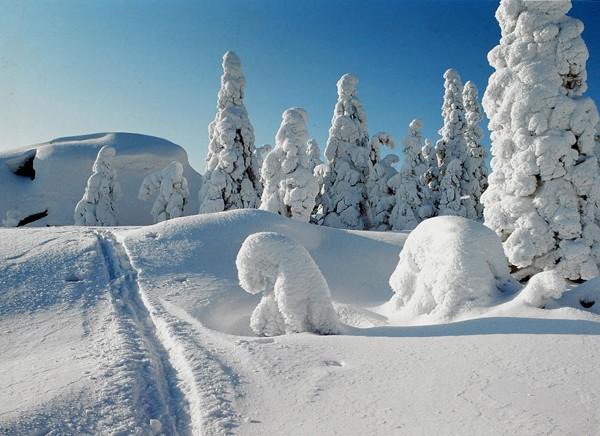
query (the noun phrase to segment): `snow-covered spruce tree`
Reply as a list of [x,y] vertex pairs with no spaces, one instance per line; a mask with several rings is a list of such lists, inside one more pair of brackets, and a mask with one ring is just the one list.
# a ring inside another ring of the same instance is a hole
[[588,279],[597,276],[600,259],[600,178],[594,138],[599,117],[594,101],[582,96],[587,89],[586,76],[587,49],[581,35],[584,26],[579,20],[566,16],[571,7],[571,0],[541,1],[502,0],[496,14],[502,33],[501,43],[489,52],[488,59],[496,71],[491,76],[483,100],[483,106],[490,120],[492,147],[492,171],[488,179],[489,186],[482,196],[485,223],[501,237],[506,254],[519,278],[525,278],[543,270],[555,269],[564,277],[571,280]]
[[139,199],[145,201],[158,192],[158,195],[151,210],[151,214],[155,223],[161,222],[169,219],[183,216],[185,206],[188,200],[189,195],[188,184],[187,180],[183,174],[183,166],[178,161],[174,161],[162,170],[152,173],[145,177],[140,187],[138,195]]
[[439,196],[439,170],[437,156],[435,147],[430,139],[426,138],[421,151],[422,158],[425,166],[425,171],[422,176],[423,178],[423,182],[429,189],[430,198],[429,200],[432,210],[431,216],[435,216],[438,214]]
[[260,179],[260,170],[255,153],[254,142],[254,133],[243,101],[245,82],[239,57],[234,52],[226,52],[223,58],[223,74],[221,78],[221,88],[218,94],[217,113],[213,122],[208,127],[209,141],[206,172],[204,176],[204,182],[199,194],[200,206],[200,213],[216,212],[233,209],[258,207],[262,190]]
[[458,159],[452,159],[446,169],[446,171],[440,182],[438,190],[439,194],[439,206],[438,213],[440,216],[445,215],[453,215],[465,217],[470,215],[467,210],[467,204],[461,196],[463,179],[462,178],[464,172],[461,164]]
[[463,87],[459,74],[453,69],[448,69],[444,74],[444,95],[442,108],[443,126],[438,132],[441,136],[436,145],[440,174],[440,178],[443,179],[450,164],[454,160],[459,161],[452,167],[463,169],[459,174],[454,171],[452,177],[458,177],[460,181],[455,198],[458,199],[450,204],[444,204],[445,199],[440,195],[439,214],[464,216],[470,218],[476,218],[475,204],[468,191],[470,185],[469,176],[465,166],[468,159],[467,148],[465,137],[466,123],[462,92]]
[[303,332],[311,332],[321,334],[336,334],[340,332],[340,324],[332,304],[330,291],[325,279],[307,250],[295,240],[280,234],[271,232],[263,232],[247,236],[235,260],[240,284],[246,292],[253,294],[263,293],[262,299],[253,312],[250,321],[251,328],[258,336],[271,336]]
[[267,156],[263,164],[261,174],[265,184],[262,195],[260,209],[269,211],[298,220],[308,222],[315,206],[315,201],[319,188],[317,180],[313,173],[313,167],[311,159],[307,152],[309,140],[307,126],[307,115],[305,110],[300,108],[291,108],[283,112],[281,125],[276,135],[276,147]]
[[487,187],[487,178],[488,172],[485,162],[485,151],[482,145],[483,131],[480,125],[482,118],[481,110],[478,99],[478,91],[476,86],[472,81],[468,81],[465,85],[463,91],[463,99],[466,123],[465,138],[467,146],[468,158],[465,163],[468,172],[469,184],[468,193],[472,196],[478,220],[483,218],[483,206],[480,199],[482,194]]
[[371,147],[371,153],[370,157],[372,166],[367,181],[367,190],[371,215],[371,225],[369,229],[383,231],[391,229],[390,216],[395,203],[394,194],[392,190],[388,185],[388,181],[397,174],[397,170],[392,166],[399,161],[399,157],[394,154],[388,154],[382,160],[381,155],[381,147],[383,146],[392,149],[396,146],[392,136],[384,132],[380,132],[372,136],[370,143]]
[[112,168],[111,163],[116,153],[113,147],[107,146],[103,146],[99,151],[93,166],[93,172],[88,180],[83,197],[76,205],[74,213],[74,221],[75,225],[86,226],[113,226],[117,225],[117,218],[115,208],[115,204],[117,200],[121,195],[121,189],[117,179],[116,171]]
[[315,139],[311,138],[308,142],[307,149],[307,154],[309,158],[310,167],[317,183],[318,189],[313,210],[311,214],[310,222],[316,224],[323,220],[319,215],[319,210],[321,209],[324,178],[326,167],[321,158],[321,151]]
[[269,152],[273,150],[273,146],[270,144],[264,144],[263,146],[257,147],[255,148],[254,152],[255,158],[256,156],[256,161],[258,168],[262,168],[262,165],[265,159]]
[[366,115],[360,102],[357,97],[357,89],[358,79],[352,75],[344,74],[337,83],[338,99],[335,107],[325,153],[327,161],[327,167],[325,173],[321,208],[319,214],[322,218],[322,224],[332,227],[354,229],[366,229],[370,227],[370,214],[366,186],[371,164],[370,159],[370,146]]

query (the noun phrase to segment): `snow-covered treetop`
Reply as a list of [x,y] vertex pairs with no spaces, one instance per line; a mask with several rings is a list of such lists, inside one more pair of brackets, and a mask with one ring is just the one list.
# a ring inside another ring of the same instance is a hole
[[221,80],[221,88],[218,95],[218,108],[223,109],[233,105],[238,106],[243,105],[245,82],[245,78],[242,69],[241,61],[237,54],[232,51],[229,51],[224,54],[222,63],[223,73]]
[[464,140],[465,118],[465,112],[462,98],[463,86],[457,71],[453,69],[448,69],[444,74],[444,96],[442,108],[442,115],[444,123],[439,132],[442,138],[437,143],[438,152],[441,157],[441,165],[452,159],[457,159],[464,160],[466,151]]
[[395,142],[393,137],[389,133],[383,132],[379,132],[371,137],[370,143],[371,147],[370,158],[372,163],[375,164],[381,160],[381,147],[384,146],[390,149],[395,149]]

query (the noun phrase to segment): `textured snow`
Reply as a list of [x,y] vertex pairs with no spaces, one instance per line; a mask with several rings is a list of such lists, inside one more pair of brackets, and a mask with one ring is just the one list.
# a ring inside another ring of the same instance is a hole
[[249,236],[244,242],[236,258],[236,265],[241,286],[250,294],[262,293],[262,299],[252,313],[249,325],[258,336],[273,336],[292,333],[309,332],[321,334],[337,334],[340,329],[338,319],[332,305],[330,291],[326,281],[311,256],[302,245],[290,238],[274,232],[261,232]]
[[502,0],[496,14],[502,33],[501,43],[489,52],[488,59],[495,71],[491,77],[482,103],[490,121],[492,145],[492,172],[489,177],[489,187],[482,197],[485,221],[501,238],[510,263],[518,269],[520,277],[527,277],[543,270],[554,269],[564,277],[573,280],[597,277],[600,258],[600,182],[595,140],[598,112],[592,100],[585,97],[587,49],[581,35],[583,24],[578,20],[565,15],[572,6],[569,0],[546,2],[538,1]]
[[174,161],[162,170],[148,175],[143,180],[138,194],[138,198],[145,201],[151,198],[153,195],[158,194],[151,211],[152,216],[155,222],[159,222],[174,218],[183,216],[185,207],[188,201],[189,192],[187,179],[183,175],[183,166],[178,162]]
[[449,319],[474,308],[495,305],[503,298],[517,291],[521,287],[510,275],[507,261],[503,252],[501,242],[494,232],[477,222],[460,217],[436,217],[423,221],[408,237],[401,253],[398,265],[390,279],[390,285],[395,293],[390,303],[393,309],[406,319],[412,319],[424,314],[434,319]]

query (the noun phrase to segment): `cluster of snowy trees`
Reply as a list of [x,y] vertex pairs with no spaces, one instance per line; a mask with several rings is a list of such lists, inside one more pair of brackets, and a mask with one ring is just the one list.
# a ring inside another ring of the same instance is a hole
[[260,208],[294,219],[339,228],[384,230],[413,228],[424,219],[438,215],[459,215],[474,219],[482,218],[481,195],[488,183],[482,144],[481,113],[475,85],[470,81],[463,87],[457,72],[449,69],[445,75],[445,92],[442,112],[444,123],[437,146],[422,137],[420,120],[414,120],[404,141],[404,162],[399,172],[394,166],[401,159],[392,153],[384,156],[382,148],[395,148],[394,140],[388,133],[380,132],[370,137],[367,125],[367,116],[357,94],[358,79],[350,74],[343,75],[337,83],[338,98],[334,110],[325,151],[326,163],[321,162],[319,147],[307,130],[307,112],[300,108],[290,108],[283,113],[274,148],[270,146],[255,148],[253,131],[243,99],[245,82],[239,57],[229,51],[223,57],[223,69],[215,119],[209,126],[209,148],[204,183],[199,195],[200,213],[242,208]]

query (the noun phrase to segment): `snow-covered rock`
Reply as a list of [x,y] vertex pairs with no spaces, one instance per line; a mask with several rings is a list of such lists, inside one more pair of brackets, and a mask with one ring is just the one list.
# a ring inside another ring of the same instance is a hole
[[489,306],[498,302],[501,297],[508,295],[519,289],[519,285],[510,275],[507,261],[502,249],[501,241],[493,231],[481,224],[461,217],[449,216],[432,218],[424,221],[410,233],[400,254],[399,264],[390,278],[390,285],[395,293],[391,300],[391,307],[401,316],[409,319],[423,315],[428,315],[433,319],[447,319],[474,308]]
[[322,334],[339,334],[340,328],[337,316],[332,304],[329,288],[325,279],[310,255],[302,245],[290,238],[274,232],[264,232],[251,235],[244,241],[236,259],[236,263],[240,284],[246,291],[252,294],[263,293],[262,299],[251,315],[251,328],[258,336],[272,336],[303,332],[310,332]]
[[[174,160],[181,162],[191,190],[196,192],[202,184],[202,177],[189,164],[187,154],[183,148],[164,139],[145,135],[126,133],[100,133],[82,136],[59,138],[49,142],[0,153],[0,183],[3,187],[0,199],[0,216],[4,217],[11,210],[19,210],[19,220],[46,211],[47,215],[27,226],[73,225],[73,212],[77,203],[81,198],[99,150],[105,145],[114,148],[116,155],[112,162],[113,169],[117,172],[123,195],[115,205],[120,225],[144,225],[153,223],[150,211],[152,205],[137,199],[139,186],[146,175],[162,169]],[[186,206],[185,214],[196,214],[198,206],[197,199],[194,195]]]
[[146,201],[151,198],[154,194],[158,194],[151,211],[152,216],[155,222],[159,222],[182,216],[189,197],[189,191],[187,179],[183,175],[183,166],[178,161],[174,161],[162,170],[151,174],[145,177],[139,190],[138,197],[141,200]]
[[543,1],[502,0],[496,14],[502,33],[501,43],[489,52],[488,59],[495,71],[490,78],[483,100],[483,105],[490,121],[493,160],[488,188],[482,196],[485,223],[501,237],[510,263],[517,268],[519,277],[525,278],[543,270],[554,269],[569,280],[588,279],[599,275],[600,251],[600,182],[597,151],[594,138],[599,117],[594,101],[583,96],[587,89],[586,64],[589,54],[581,35],[583,22],[565,15],[571,8],[571,0]]
[[88,179],[82,199],[77,203],[74,213],[74,221],[75,225],[89,226],[117,226],[118,220],[115,210],[115,204],[121,195],[121,187],[117,180],[117,173],[112,167],[112,161],[115,156],[115,149],[109,146],[105,146],[100,149],[92,169],[92,174]]
[[224,54],[222,63],[223,71],[217,103],[217,112],[215,118],[208,126],[209,146],[206,160],[207,164],[202,188],[199,193],[200,213],[207,213],[233,209],[259,207],[262,190],[259,161],[255,152],[254,133],[244,102],[245,79],[243,73],[240,58],[233,52],[229,51]]

